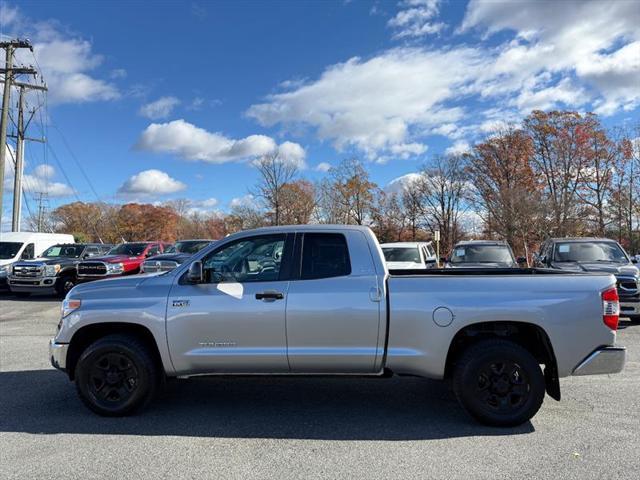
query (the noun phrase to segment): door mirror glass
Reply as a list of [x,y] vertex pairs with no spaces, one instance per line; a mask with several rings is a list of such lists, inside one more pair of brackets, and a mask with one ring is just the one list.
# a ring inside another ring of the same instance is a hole
[[194,261],[189,267],[187,274],[187,279],[189,283],[198,284],[203,283],[204,279],[203,270],[203,265],[201,261]]

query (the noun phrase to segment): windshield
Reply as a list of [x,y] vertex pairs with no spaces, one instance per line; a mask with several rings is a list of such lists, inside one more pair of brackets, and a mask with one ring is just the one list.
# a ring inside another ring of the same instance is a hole
[[208,241],[203,241],[199,240],[197,241],[184,241],[178,242],[170,248],[171,249],[164,252],[168,253],[183,253],[192,254],[196,253],[211,243]]
[[143,253],[147,246],[147,244],[143,243],[124,243],[126,244],[121,244],[111,249],[108,253],[108,255],[120,255],[139,256]]
[[625,253],[617,243],[601,241],[603,242],[571,242],[557,243],[555,246],[553,260],[555,262],[601,262],[628,263],[628,259]]
[[475,263],[491,263],[514,264],[515,261],[509,248],[505,245],[465,245],[454,249],[450,262],[452,264]]
[[0,242],[0,259],[11,259],[15,257],[19,251],[23,244],[24,243],[18,242]]
[[42,255],[42,257],[53,258],[61,257],[70,258],[79,258],[84,250],[84,246],[74,245],[56,245],[47,249]]
[[382,248],[385,259],[388,262],[406,262],[421,263],[420,255],[419,251],[417,247],[384,247]]

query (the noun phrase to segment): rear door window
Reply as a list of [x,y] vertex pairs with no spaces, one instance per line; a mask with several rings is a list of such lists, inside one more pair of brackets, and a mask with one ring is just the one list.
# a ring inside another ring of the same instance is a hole
[[351,268],[349,254],[346,240],[343,234],[323,233],[305,233],[303,239],[303,248],[301,270],[301,279],[315,279],[345,276],[351,274]]

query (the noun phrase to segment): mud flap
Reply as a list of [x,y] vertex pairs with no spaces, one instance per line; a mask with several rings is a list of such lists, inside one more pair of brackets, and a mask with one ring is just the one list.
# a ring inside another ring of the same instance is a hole
[[562,400],[561,399],[561,395],[559,379],[557,369],[554,364],[549,366],[545,366],[544,373],[547,394],[552,398],[558,401]]

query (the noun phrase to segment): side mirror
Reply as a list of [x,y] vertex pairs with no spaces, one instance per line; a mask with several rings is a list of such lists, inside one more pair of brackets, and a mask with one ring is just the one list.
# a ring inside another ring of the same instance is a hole
[[631,260],[633,264],[637,264],[639,263],[638,260],[639,259],[634,258]]
[[448,263],[450,259],[448,258],[450,257],[440,257],[440,263]]
[[187,279],[189,283],[195,284],[204,283],[204,278],[203,265],[201,261],[194,261],[189,267],[187,274]]
[[516,260],[518,264],[527,264],[527,258],[525,257],[518,257]]

